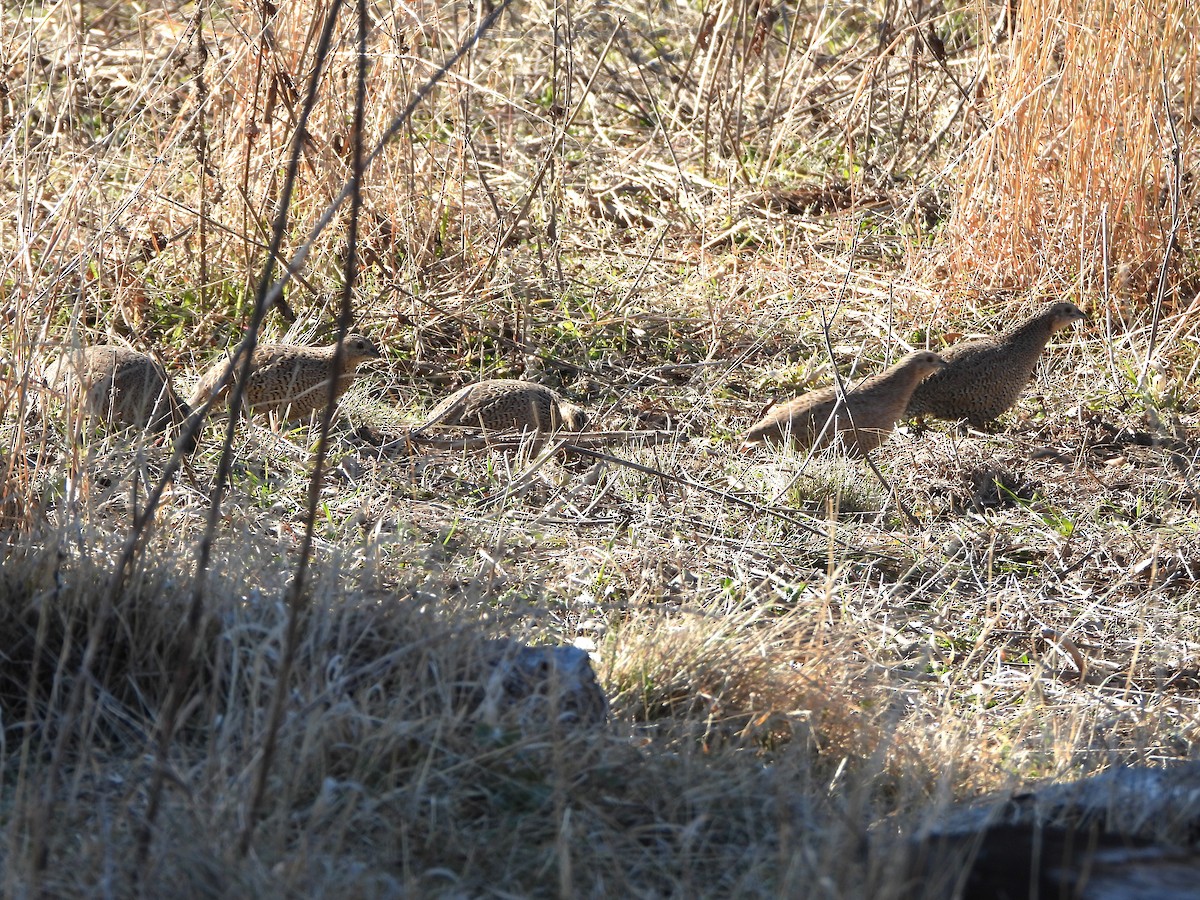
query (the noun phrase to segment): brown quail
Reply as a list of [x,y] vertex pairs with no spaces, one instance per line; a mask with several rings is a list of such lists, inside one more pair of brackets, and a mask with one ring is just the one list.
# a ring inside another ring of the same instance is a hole
[[846,391],[846,403],[839,407],[836,388],[831,387],[808,393],[772,409],[747,432],[744,439],[746,443],[783,443],[789,441],[797,449],[813,448],[821,449],[837,441],[849,454],[860,455],[879,446],[887,437],[904,411],[912,392],[922,380],[946,365],[937,354],[927,351],[916,351],[908,354],[882,373],[867,378],[855,387]]
[[960,343],[941,352],[948,366],[921,384],[913,394],[905,414],[906,418],[927,415],[952,420],[965,419],[976,429],[995,419],[1015,404],[1031,377],[1045,346],[1053,334],[1080,320],[1089,321],[1087,314],[1070,302],[1055,302],[1043,311],[997,337]]
[[69,350],[44,369],[46,387],[64,397],[68,409],[81,409],[87,416],[117,427],[138,427],[157,433],[181,424],[190,414],[190,409],[175,391],[166,372],[160,364],[146,354],[120,346],[96,345]]
[[[336,344],[320,347],[280,344],[255,347],[243,400],[251,413],[280,412],[285,420],[301,419],[324,408],[328,399]],[[350,334],[345,337],[341,369],[337,380],[335,400],[349,388],[359,365],[380,355],[374,344],[361,334]],[[230,360],[227,356],[205,370],[189,402],[194,409],[211,399],[216,403],[228,396],[236,372],[230,374],[225,385],[218,391],[217,386],[226,375]]]
[[434,426],[465,426],[491,430],[511,429],[544,432],[561,428],[575,432],[586,430],[589,418],[583,409],[566,401],[553,390],[533,382],[509,379],[490,379],[463,387],[441,401],[431,412],[426,421],[413,430],[414,435]]

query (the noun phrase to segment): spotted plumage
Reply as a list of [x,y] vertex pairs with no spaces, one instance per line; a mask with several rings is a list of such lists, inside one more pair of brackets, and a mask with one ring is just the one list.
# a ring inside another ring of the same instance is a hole
[[1088,316],[1073,303],[1056,302],[1037,314],[997,337],[965,342],[951,346],[941,354],[948,366],[921,384],[913,394],[905,414],[906,418],[924,415],[953,420],[966,419],[972,426],[980,427],[995,419],[1014,405],[1031,378],[1041,354],[1052,335],[1078,321],[1088,321]]
[[849,453],[859,455],[880,445],[888,436],[905,409],[914,390],[922,380],[946,365],[938,355],[928,351],[915,351],[907,355],[885,371],[870,377],[846,392],[845,403],[839,407],[836,387],[829,387],[806,394],[773,408],[744,435],[745,443],[789,443],[797,449],[821,449],[835,442]]
[[43,373],[46,387],[64,400],[67,410],[81,410],[86,416],[103,422],[111,427],[137,427],[157,433],[183,423],[190,413],[189,407],[176,393],[164,368],[150,356],[128,348],[110,345],[95,345],[69,350],[48,365]]
[[589,418],[583,409],[565,400],[553,390],[532,382],[509,379],[490,379],[463,387],[442,400],[431,412],[425,421],[413,430],[413,436],[435,426],[464,426],[492,430],[512,429],[545,432],[560,429],[576,432],[586,429]]
[[[320,347],[280,344],[269,344],[256,347],[251,360],[251,368],[243,396],[250,413],[279,412],[285,420],[302,419],[324,408],[329,398],[329,385],[334,376],[333,367],[337,344]],[[345,339],[340,372],[337,377],[335,400],[349,388],[359,365],[380,355],[374,344],[367,338],[358,334],[348,334]],[[228,355],[205,370],[189,402],[194,409],[211,399],[217,404],[227,397],[237,372],[226,375],[230,360]]]

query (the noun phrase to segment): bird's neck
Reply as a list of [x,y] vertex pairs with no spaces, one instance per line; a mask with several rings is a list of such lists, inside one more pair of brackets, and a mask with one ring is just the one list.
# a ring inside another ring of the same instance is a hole
[[1036,317],[1010,331],[1007,342],[1013,346],[1021,348],[1035,348],[1039,350],[1044,347],[1052,335],[1052,318],[1049,314]]

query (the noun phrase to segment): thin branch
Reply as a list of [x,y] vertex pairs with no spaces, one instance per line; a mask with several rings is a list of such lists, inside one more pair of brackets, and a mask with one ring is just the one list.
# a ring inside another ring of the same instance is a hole
[[[404,108],[393,120],[364,162],[364,172],[368,171],[387,146],[403,129],[415,111],[435,87],[492,26],[513,0],[503,0],[482,21],[471,36],[423,83]],[[300,245],[292,259],[286,264],[284,274],[267,292],[267,302],[272,303],[281,295],[285,286],[301,270],[317,238],[331,222],[338,209],[350,197],[351,187],[348,181],[329,204],[321,217],[313,227],[304,243]]]
[[[870,453],[864,446],[851,409],[846,398],[845,387],[837,368],[830,335],[829,322],[822,307],[821,314],[823,340],[831,365],[837,398],[834,409],[826,423],[822,433],[832,427],[839,409],[844,409],[854,435],[855,444],[862,450],[863,457],[874,475],[884,489],[893,499],[907,522],[913,526],[919,526],[920,522],[903,501],[897,492],[878,467]],[[854,231],[844,277],[835,303],[834,312],[835,317],[845,296],[853,269],[858,238],[862,223],[861,218]]]
[[364,167],[363,138],[366,95],[368,14],[365,0],[357,0],[358,35],[358,60],[352,138],[351,200],[344,274],[336,344],[314,461],[309,483],[304,533],[287,603],[288,614],[282,658],[278,670],[258,767],[248,806],[246,821],[238,843],[238,854],[244,856],[249,850],[264,798],[289,692],[288,688],[300,638],[300,618],[305,609],[305,590],[329,442],[329,436],[340,385],[339,377],[345,357],[344,341],[353,323],[353,293],[358,265],[357,253],[359,220],[361,212],[361,189]]
[[1162,71],[1162,88],[1165,114],[1168,128],[1172,141],[1172,146],[1169,157],[1170,182],[1171,223],[1158,275],[1149,340],[1145,358],[1139,378],[1139,388],[1144,388],[1148,372],[1154,356],[1167,286],[1171,258],[1178,242],[1178,233],[1182,225],[1181,208],[1182,182],[1181,149],[1178,133],[1170,102],[1169,89],[1166,76],[1165,56],[1161,61]]
[[[204,608],[206,575],[220,515],[221,501],[232,464],[232,447],[259,330],[269,308],[266,289],[286,231],[291,198],[300,163],[306,125],[316,102],[320,82],[342,0],[334,0],[321,33],[306,98],[294,133],[287,172],[273,226],[272,238],[246,336],[231,358],[223,376],[227,381],[236,367],[237,374],[229,397],[229,417],[194,577],[192,596],[188,611],[186,633],[191,636],[188,648],[179,660],[160,717],[155,751],[157,764],[151,784],[145,821],[139,835],[139,854],[143,859],[148,851],[159,806],[167,764],[166,760],[188,684],[194,672]],[[204,419],[220,392],[220,386],[201,407],[194,411],[178,446],[185,446],[199,434]],[[161,497],[165,476],[149,499],[143,520],[152,514]],[[137,545],[141,530],[136,528],[127,542],[129,559]],[[114,585],[110,599],[114,602],[121,585]],[[172,463],[180,454],[178,448]]]

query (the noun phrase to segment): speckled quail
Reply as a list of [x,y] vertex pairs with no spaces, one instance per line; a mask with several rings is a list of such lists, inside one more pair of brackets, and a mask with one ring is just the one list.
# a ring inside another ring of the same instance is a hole
[[[251,360],[251,367],[243,397],[251,413],[280,412],[285,420],[301,419],[324,408],[328,399],[336,344],[320,347],[279,344],[257,345]],[[341,368],[337,381],[335,399],[349,388],[359,365],[380,355],[374,344],[361,334],[350,334],[345,337]],[[230,360],[228,354],[204,372],[189,402],[194,409],[212,398],[216,404],[228,395],[236,372],[232,373],[218,392],[216,387],[226,375]]]
[[941,352],[948,366],[921,384],[913,394],[905,414],[906,418],[927,415],[951,420],[964,419],[977,428],[995,419],[1015,404],[1031,377],[1045,346],[1053,334],[1080,320],[1089,321],[1087,314],[1071,302],[1056,302],[1038,314],[996,337],[959,343]]
[[509,379],[490,379],[460,388],[440,402],[423,423],[412,430],[412,436],[434,426],[465,426],[493,430],[511,429],[544,432],[562,428],[574,432],[583,431],[588,425],[588,414],[581,408],[565,400],[553,390],[533,382]]
[[877,447],[885,440],[904,411],[914,390],[923,379],[945,366],[945,362],[936,354],[929,351],[913,351],[883,372],[867,378],[846,393],[846,403],[839,408],[835,386],[806,394],[773,408],[745,434],[746,444],[790,442],[795,449],[824,448],[835,442],[851,454],[858,455]]
[[48,389],[62,396],[68,409],[81,409],[86,415],[116,427],[135,427],[157,432],[181,425],[190,413],[189,407],[176,393],[164,368],[150,356],[128,348],[110,345],[95,345],[69,350],[46,367],[43,375]]

